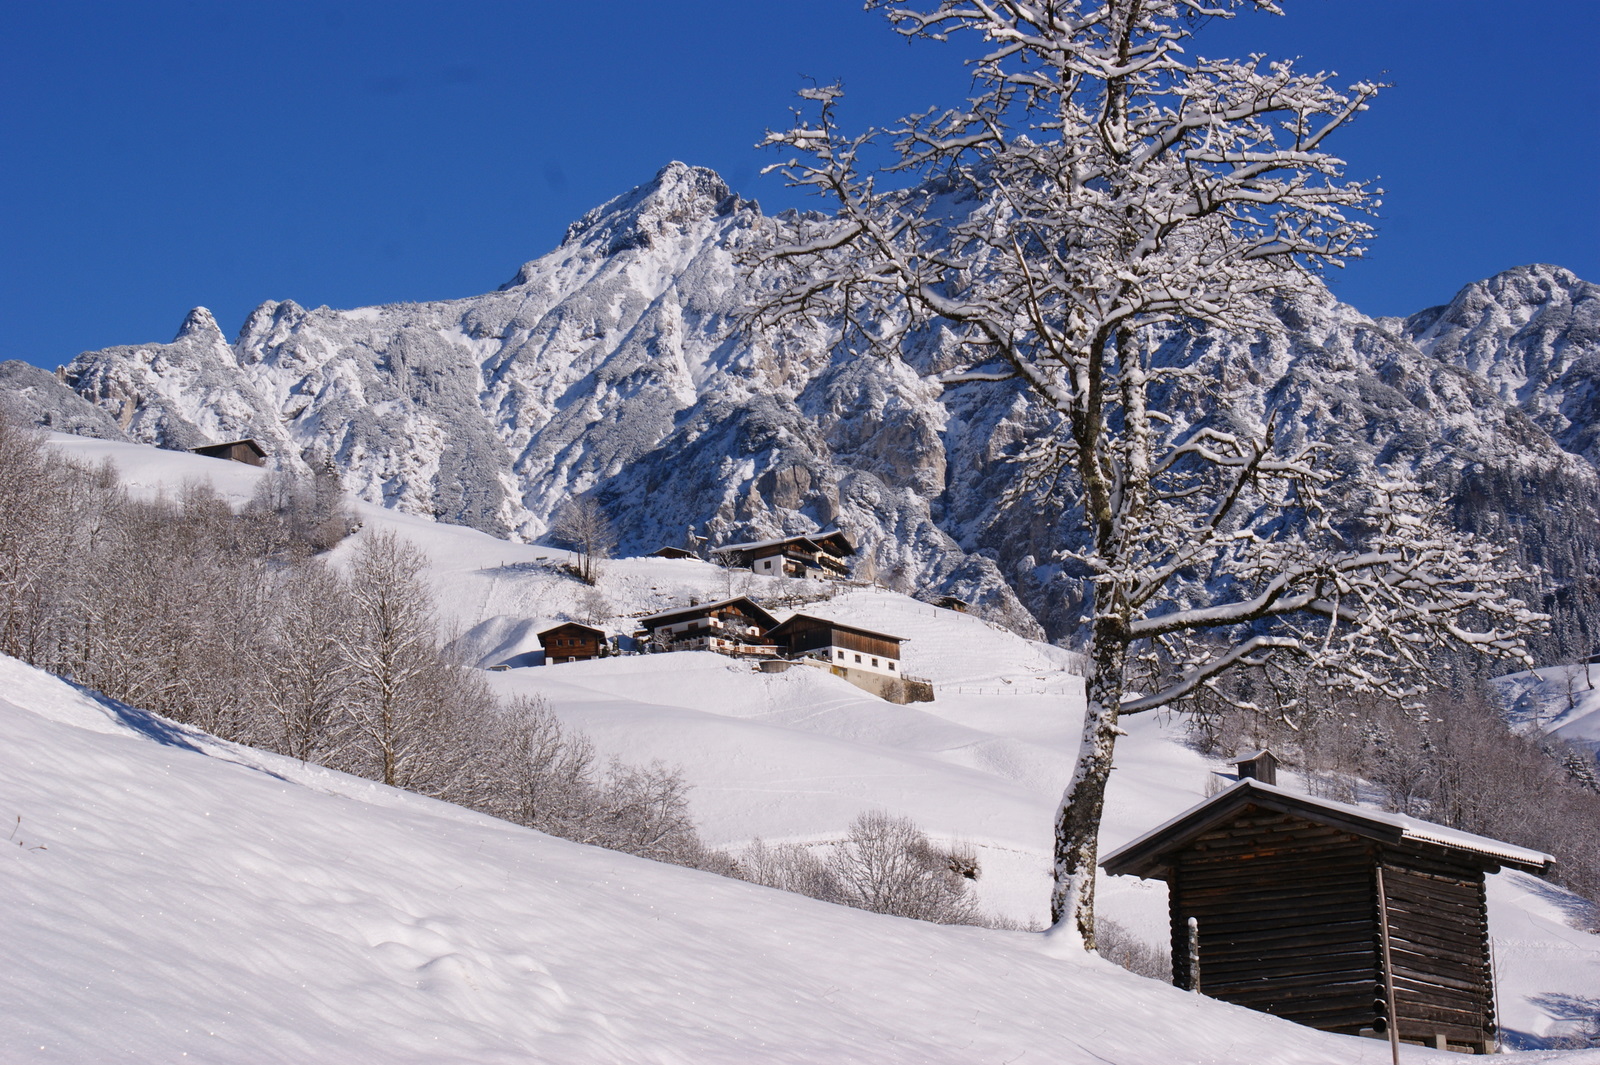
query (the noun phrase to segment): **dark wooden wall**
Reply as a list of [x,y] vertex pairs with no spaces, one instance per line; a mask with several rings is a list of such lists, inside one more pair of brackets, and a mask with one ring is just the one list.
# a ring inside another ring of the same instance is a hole
[[1493,1041],[1494,1016],[1483,871],[1433,856],[1411,852],[1385,851],[1383,861],[1399,1028],[1402,1038],[1420,1038],[1431,1042],[1435,1034],[1444,1034],[1452,1043],[1483,1044]]
[[1355,1034],[1374,1023],[1381,982],[1374,900],[1373,845],[1355,835],[1284,813],[1246,808],[1237,818],[1196,838],[1191,846],[1175,855],[1170,887],[1175,983],[1189,987],[1187,921],[1190,916],[1199,920],[1201,990],[1207,995],[1321,1029]]
[[593,632],[573,627],[563,627],[540,635],[541,646],[545,649],[546,662],[556,662],[571,658],[587,659],[597,657],[601,654],[602,638]]
[[790,653],[799,653],[833,645],[869,655],[896,660],[900,657],[899,641],[863,635],[845,630],[825,621],[802,617],[793,619],[787,632],[787,642]]

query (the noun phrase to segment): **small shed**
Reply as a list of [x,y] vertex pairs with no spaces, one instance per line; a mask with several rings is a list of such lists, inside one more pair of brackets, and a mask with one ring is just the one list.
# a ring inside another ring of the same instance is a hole
[[[1391,989],[1399,1039],[1487,1053],[1496,1031],[1484,875],[1507,867],[1542,874],[1554,864],[1550,855],[1408,817],[1305,796],[1247,778],[1110,854],[1101,863],[1107,873],[1161,879],[1168,883],[1175,984],[1322,1030],[1352,1034],[1387,1032]],[[1190,918],[1198,924],[1198,972],[1190,971]]]
[[1254,779],[1266,784],[1272,785],[1276,784],[1276,770],[1278,766],[1278,760],[1269,749],[1262,749],[1239,755],[1231,763],[1235,768],[1239,779]]
[[246,438],[241,440],[201,446],[191,449],[192,453],[258,466],[263,466],[268,453],[253,439]]
[[600,657],[609,651],[609,642],[603,630],[574,622],[569,622],[539,632],[538,637],[543,648],[547,664],[581,661]]
[[652,557],[672,559],[699,559],[696,554],[682,547],[670,546],[663,546],[651,553]]

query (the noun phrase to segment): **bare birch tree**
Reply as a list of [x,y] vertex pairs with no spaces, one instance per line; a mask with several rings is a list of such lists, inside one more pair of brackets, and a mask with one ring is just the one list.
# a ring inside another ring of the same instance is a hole
[[[1366,108],[1380,87],[1365,81],[1340,90],[1326,73],[1300,74],[1287,61],[1203,59],[1183,48],[1197,26],[1247,7],[1279,12],[1270,0],[945,0],[913,6],[870,0],[905,37],[973,40],[974,96],[959,107],[912,115],[891,129],[848,135],[837,124],[838,85],[805,88],[794,126],[765,140],[789,156],[771,168],[833,200],[837,215],[773,219],[770,239],[749,256],[765,295],[748,316],[751,326],[772,331],[844,321],[850,338],[891,359],[908,332],[937,325],[967,352],[964,363],[941,377],[948,384],[1019,379],[1058,430],[1031,442],[1024,490],[1066,493],[1076,555],[1091,576],[1090,670],[1081,752],[1057,813],[1051,916],[1056,929],[1092,948],[1097,838],[1120,716],[1174,703],[1203,689],[1229,670],[1296,654],[1308,668],[1356,687],[1400,690],[1440,641],[1521,656],[1520,631],[1536,620],[1505,594],[1510,574],[1487,545],[1443,533],[1418,486],[1378,470],[1364,483],[1335,479],[1317,446],[1281,440],[1271,416],[1253,430],[1180,422],[1150,402],[1185,376],[1225,405],[1224,381],[1157,357],[1160,341],[1185,328],[1246,334],[1276,328],[1271,300],[1316,289],[1315,270],[1361,254],[1379,190],[1346,177],[1327,140]],[[866,169],[875,141],[888,141],[890,162],[880,173]]]
[[585,583],[594,584],[598,578],[601,562],[609,557],[616,546],[616,535],[609,517],[599,502],[590,496],[575,496],[567,501],[558,511],[550,528],[550,535],[556,542],[572,548],[578,555],[578,575]]
[[356,552],[350,565],[349,592],[353,606],[352,623],[347,631],[344,654],[352,680],[348,708],[364,764],[357,770],[388,785],[413,789],[429,755],[428,719],[437,711],[441,693],[436,622],[432,598],[421,577],[426,560],[417,548],[384,530],[367,536]]

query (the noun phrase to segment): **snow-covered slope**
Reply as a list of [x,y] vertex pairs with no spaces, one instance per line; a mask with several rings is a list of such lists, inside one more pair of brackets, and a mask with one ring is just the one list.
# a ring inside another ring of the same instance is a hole
[[[592,735],[603,755],[680,765],[692,786],[691,805],[710,843],[737,848],[753,838],[820,845],[838,837],[857,813],[876,808],[911,817],[940,841],[968,844],[980,859],[979,899],[987,910],[1027,923],[1043,922],[1047,898],[1051,818],[1076,750],[1083,703],[1073,655],[984,622],[883,591],[853,591],[783,607],[783,595],[823,596],[828,586],[752,576],[735,577],[703,562],[644,558],[608,562],[597,594],[551,566],[566,555],[363,504],[357,510],[367,529],[392,528],[428,553],[435,589],[467,648],[486,666],[535,650],[537,630],[578,613],[626,629],[629,615],[745,591],[782,610],[797,607],[906,637],[905,668],[936,681],[936,701],[897,707],[809,669],[768,676],[715,655],[677,654],[508,670],[487,675],[502,693],[542,693],[562,719]],[[1600,939],[1567,926],[1556,893],[1528,877],[1491,877],[1491,932],[1513,957],[1502,966],[1501,1011],[1507,1028],[1537,1039],[1559,1028],[1565,1003],[1600,997]],[[1200,800],[1219,769],[1182,743],[1182,725],[1149,716],[1129,719],[1108,801],[1103,845],[1118,846]],[[247,500],[262,470],[140,446],[57,435],[54,445],[87,461],[113,460],[137,492],[175,492],[187,479],[208,479],[226,499]],[[1166,939],[1166,891],[1161,883],[1108,877],[1102,885],[1102,911],[1153,942]],[[1129,1065],[1145,1059],[1108,1055]]]
[[[0,853],[6,890],[0,893],[0,1060],[11,1062],[468,1063],[959,1063],[1037,1061],[1161,1065],[1181,1062],[1386,1063],[1386,1044],[1312,1031],[1132,976],[1094,958],[1053,956],[1039,935],[944,927],[882,917],[557,840],[324,770],[234,747],[124,707],[104,704],[7,658],[0,661],[0,778],[16,831]],[[1528,1056],[1528,1061],[1600,1062],[1597,1053]],[[1436,1052],[1406,1048],[1404,1061],[1454,1061]]]
[[[673,162],[651,181],[589,212],[551,253],[526,263],[500,291],[460,300],[339,310],[268,301],[255,310],[231,346],[204,309],[193,310],[173,343],[83,352],[65,369],[66,384],[111,414],[133,439],[173,447],[249,435],[263,441],[285,466],[335,463],[351,492],[404,512],[536,540],[565,498],[590,490],[610,509],[632,554],[682,542],[690,526],[722,543],[843,525],[861,542],[858,572],[905,590],[956,594],[1019,631],[1066,635],[1078,625],[1081,578],[1056,560],[1066,538],[1055,504],[1001,503],[1018,476],[1016,449],[1042,421],[1014,382],[969,382],[944,389],[935,378],[965,357],[944,331],[918,332],[895,360],[858,357],[829,322],[784,338],[748,338],[735,326],[752,284],[735,260],[765,218],[710,171]],[[1382,461],[1409,467],[1450,494],[1465,482],[1478,509],[1473,528],[1526,544],[1523,562],[1563,573],[1546,555],[1594,524],[1600,493],[1587,455],[1587,365],[1595,359],[1592,288],[1553,268],[1525,268],[1466,290],[1450,308],[1377,323],[1321,292],[1278,308],[1287,331],[1281,340],[1174,333],[1163,357],[1197,366],[1198,377],[1161,403],[1182,425],[1214,420],[1255,428],[1272,409],[1286,432],[1329,440],[1351,469]],[[1538,498],[1562,500],[1548,515],[1522,506]]]

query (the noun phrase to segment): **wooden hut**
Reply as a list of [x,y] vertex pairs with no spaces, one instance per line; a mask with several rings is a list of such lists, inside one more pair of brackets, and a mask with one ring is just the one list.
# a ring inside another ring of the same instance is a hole
[[1239,779],[1254,779],[1269,785],[1276,784],[1276,770],[1279,763],[1276,757],[1270,750],[1262,749],[1240,755],[1230,763],[1235,767]]
[[202,446],[191,449],[192,453],[258,466],[263,466],[268,453],[253,439],[247,438],[229,442]]
[[[1505,867],[1544,874],[1554,862],[1549,855],[1407,817],[1304,796],[1247,778],[1104,858],[1106,872],[1166,880],[1169,889],[1175,984],[1329,1032],[1384,1034],[1393,1005],[1399,1039],[1486,1053],[1494,1042],[1495,1024],[1484,876]],[[1190,969],[1190,918],[1198,924],[1198,972]]]
[[547,664],[581,661],[600,657],[609,651],[609,642],[603,630],[574,622],[569,622],[539,632],[538,637],[543,648]]

